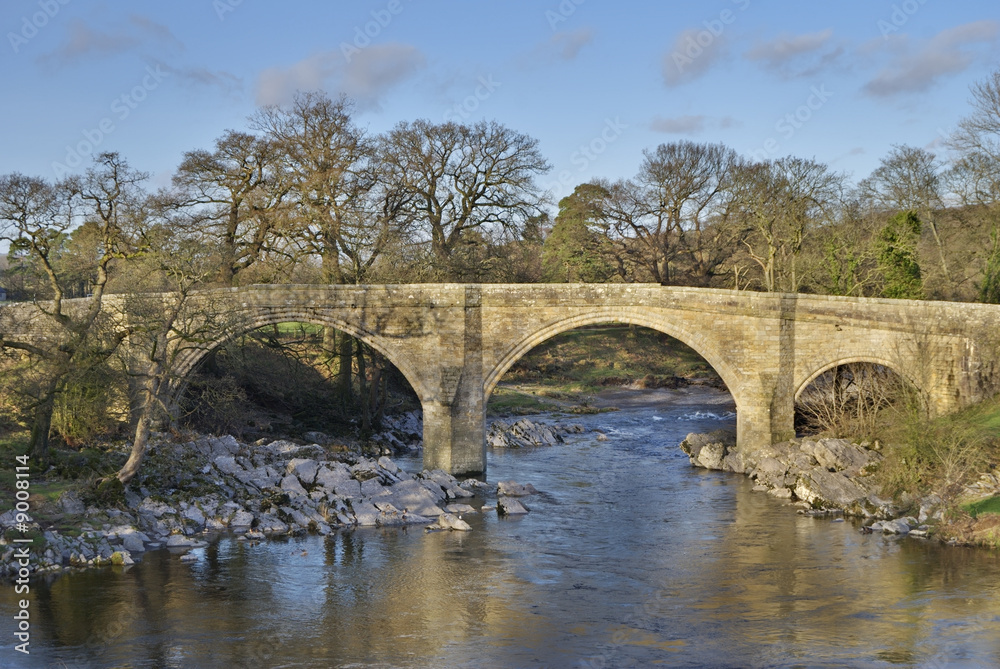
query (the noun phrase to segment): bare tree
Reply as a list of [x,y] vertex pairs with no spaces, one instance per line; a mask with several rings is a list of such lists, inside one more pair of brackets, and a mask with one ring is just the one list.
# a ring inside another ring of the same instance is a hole
[[[52,331],[51,338],[28,340],[0,337],[0,345],[23,351],[39,360],[42,371],[34,401],[34,416],[29,447],[33,456],[44,462],[49,458],[49,435],[56,398],[72,374],[81,367],[105,360],[111,355],[124,335],[104,341],[97,336],[97,324],[101,317],[111,264],[116,259],[127,257],[132,250],[131,237],[138,222],[145,217],[145,194],[140,188],[147,175],[135,171],[117,153],[102,153],[95,159],[96,164],[82,177],[55,184],[17,174],[0,177],[0,222],[3,226],[2,238],[9,240],[13,246],[25,249],[43,270],[49,284],[50,300],[36,303],[36,307]],[[69,305],[65,298],[65,280],[56,267],[54,241],[72,227],[83,221],[94,224],[99,241],[90,281],[91,295],[85,303]]]
[[844,175],[830,171],[826,165],[801,158],[787,157],[776,160],[742,165],[734,181],[734,215],[739,216],[749,233],[743,241],[751,258],[761,268],[762,284],[765,290],[798,292],[802,276],[798,266],[798,258],[810,228],[832,219],[842,195]]
[[247,133],[229,130],[216,140],[214,152],[201,149],[187,152],[173,179],[177,192],[173,194],[179,207],[185,207],[191,219],[189,225],[213,232],[213,246],[217,249],[218,281],[227,286],[236,285],[240,274],[277,248],[276,239],[280,237],[282,220],[281,204],[289,188],[281,181],[281,175],[277,167],[278,153],[273,141]]
[[503,230],[518,232],[526,221],[540,214],[544,198],[533,179],[550,168],[538,149],[537,140],[495,122],[480,122],[470,126],[453,123],[434,124],[424,119],[411,123],[400,123],[384,137],[381,152],[387,181],[399,186],[416,221],[417,230],[429,243],[440,272],[457,278],[453,261],[462,245],[476,242],[473,232]]

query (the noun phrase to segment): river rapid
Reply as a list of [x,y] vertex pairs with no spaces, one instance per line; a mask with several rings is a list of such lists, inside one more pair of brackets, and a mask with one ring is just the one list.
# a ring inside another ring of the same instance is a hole
[[[793,505],[756,492],[743,476],[693,469],[677,445],[687,433],[736,425],[729,395],[699,389],[616,394],[601,398],[621,411],[574,417],[540,416],[539,420],[581,423],[587,431],[552,447],[489,453],[489,479],[532,483],[541,493],[523,500],[532,511],[524,517],[498,518],[495,512],[465,515],[473,532],[426,532],[421,528],[364,529],[253,543],[227,537],[194,551],[191,561],[165,550],[150,552],[135,566],[86,570],[32,583],[31,656],[15,655],[10,615],[0,625],[0,665],[16,667],[834,667],[1000,667],[1000,555],[995,552],[861,533],[856,523],[797,515]],[[0,592],[2,611],[16,610],[12,585]],[[395,460],[405,469],[420,469],[419,461]]]

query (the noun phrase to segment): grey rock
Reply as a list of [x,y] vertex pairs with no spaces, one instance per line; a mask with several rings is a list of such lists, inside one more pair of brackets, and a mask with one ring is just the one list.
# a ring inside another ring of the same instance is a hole
[[292,474],[288,474],[281,480],[280,487],[282,490],[294,496],[306,496],[307,492],[296,476]]
[[378,459],[377,463],[379,467],[389,472],[390,473],[395,474],[400,471],[397,465],[388,457],[383,456]]
[[285,473],[295,475],[304,486],[310,486],[314,484],[319,468],[318,462],[311,459],[295,458],[287,462]]
[[830,472],[820,467],[816,467],[800,477],[795,487],[795,493],[797,497],[815,506],[824,506],[841,508],[846,510],[855,505],[862,503],[872,491],[840,472]]
[[176,514],[176,510],[165,503],[153,500],[147,496],[140,505],[138,511],[141,513],[147,513],[157,518],[159,518],[165,515],[171,515]]
[[144,552],[145,548],[144,542],[138,533],[131,533],[125,535],[123,538],[123,548],[130,553],[139,553]]
[[75,491],[68,491],[63,493],[59,499],[60,505],[64,513],[70,515],[82,515],[87,509]]
[[245,471],[243,467],[238,464],[235,457],[231,455],[222,456],[216,457],[213,463],[216,469],[223,474],[231,476],[235,476]]
[[471,531],[472,529],[468,523],[454,515],[449,513],[445,513],[440,515],[434,523],[427,526],[426,530],[442,530]]
[[260,516],[258,520],[257,530],[267,534],[282,534],[287,533],[289,529],[288,525],[276,516],[268,513]]
[[718,430],[707,434],[690,433],[681,443],[680,447],[689,457],[692,465],[712,469],[722,469],[724,460],[730,449],[736,445],[735,433],[730,430]]
[[529,510],[520,503],[516,498],[506,497],[498,497],[497,502],[497,510],[500,515],[519,515],[528,513]]
[[348,479],[340,483],[336,484],[334,488],[334,493],[340,496],[348,498],[359,498],[362,496],[361,491],[361,484],[359,481],[352,479]]
[[229,522],[230,527],[236,528],[245,527],[249,527],[252,525],[254,518],[253,514],[241,509],[235,512]]
[[531,483],[523,485],[511,480],[498,482],[497,487],[497,494],[500,496],[525,496],[539,493],[538,491]]
[[520,448],[551,445],[562,442],[562,438],[554,428],[548,425],[533,422],[526,418],[523,418],[510,425],[498,421],[493,423],[487,436],[487,444],[494,448]]
[[352,509],[356,522],[360,526],[375,526],[378,522],[380,515],[379,510],[370,502],[362,500],[352,501]]
[[375,497],[390,494],[379,482],[377,479],[371,479],[361,482],[360,488],[362,497]]
[[435,517],[444,512],[436,505],[440,498],[432,494],[419,480],[405,480],[393,485],[389,490],[389,495],[379,499],[380,502],[390,503],[397,508],[420,516]]
[[476,513],[476,509],[468,504],[457,503],[455,504],[450,504],[445,507],[445,511],[454,514],[471,514]]
[[190,521],[199,527],[204,526],[206,518],[203,512],[196,506],[191,505],[182,512],[182,517]]

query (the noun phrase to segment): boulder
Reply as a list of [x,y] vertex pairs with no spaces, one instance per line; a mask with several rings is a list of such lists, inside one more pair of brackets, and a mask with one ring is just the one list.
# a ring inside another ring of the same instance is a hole
[[529,484],[522,485],[512,480],[508,481],[500,481],[497,485],[497,495],[502,496],[517,497],[530,495],[539,493],[533,485]]
[[295,475],[304,486],[312,486],[315,482],[319,468],[319,464],[315,460],[299,458],[294,458],[288,461],[285,469],[285,473]]
[[795,493],[798,498],[815,506],[842,508],[846,510],[864,501],[872,491],[840,472],[830,472],[820,467],[816,467],[800,476],[795,487]]
[[444,530],[471,531],[472,529],[470,525],[460,518],[450,513],[442,513],[433,524],[427,526],[426,530]]
[[280,488],[291,495],[296,496],[306,496],[307,492],[296,476],[292,474],[287,474],[281,481]]
[[519,515],[528,513],[529,510],[520,503],[517,499],[509,497],[498,497],[497,504],[497,510],[499,515]]
[[681,442],[680,447],[689,457],[692,465],[712,469],[723,469],[723,462],[729,451],[736,444],[735,433],[730,430],[717,430],[707,434],[691,433]]
[[445,507],[445,511],[452,514],[471,514],[476,513],[476,509],[468,504],[457,503],[455,504],[450,504]]
[[362,500],[356,500],[352,502],[352,509],[356,523],[360,526],[374,526],[378,524],[379,519],[381,512],[370,502]]
[[395,484],[389,490],[389,494],[378,500],[381,502],[390,503],[397,508],[421,516],[436,517],[444,512],[436,505],[440,498],[434,495],[417,480],[405,480]]
[[554,428],[548,425],[533,422],[526,418],[522,418],[509,426],[502,422],[493,423],[487,436],[487,444],[495,448],[519,448],[551,445],[564,441]]
[[143,540],[139,534],[140,533],[128,533],[123,536],[122,544],[124,549],[131,554],[132,553],[139,553],[144,552],[145,548]]
[[213,462],[213,464],[218,471],[226,475],[234,476],[245,471],[237,462],[235,456],[229,455],[216,457]]
[[851,470],[857,473],[871,461],[871,452],[856,445],[845,439],[822,439],[817,441],[803,441],[800,447],[801,451],[814,457],[819,465],[830,471],[838,471]]

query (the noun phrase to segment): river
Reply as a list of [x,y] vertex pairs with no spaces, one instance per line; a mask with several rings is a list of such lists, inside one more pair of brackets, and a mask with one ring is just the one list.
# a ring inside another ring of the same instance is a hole
[[[26,667],[752,667],[1000,667],[1000,554],[860,533],[857,524],[795,514],[795,507],[752,489],[743,476],[693,469],[676,445],[689,432],[735,425],[729,396],[701,390],[694,392],[658,391],[610,398],[622,411],[570,418],[608,436],[600,441],[592,430],[554,447],[489,454],[489,479],[532,483],[542,493],[526,499],[528,516],[500,520],[495,513],[467,515],[472,533],[427,533],[420,529],[365,529],[252,544],[225,538],[197,551],[189,563],[165,550],[150,553],[136,566],[75,572],[32,584],[32,656],[14,657],[10,617],[5,615],[2,661]],[[0,601],[5,611],[14,610],[13,588],[5,585]]]

